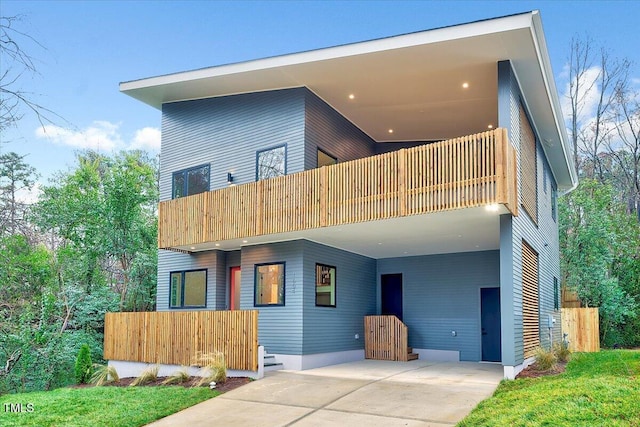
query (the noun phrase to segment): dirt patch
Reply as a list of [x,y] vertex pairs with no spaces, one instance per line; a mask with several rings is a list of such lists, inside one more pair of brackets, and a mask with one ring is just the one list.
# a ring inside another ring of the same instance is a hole
[[556,375],[560,374],[564,372],[566,368],[567,362],[558,362],[552,369],[546,370],[540,370],[536,363],[531,365],[519,373],[515,378],[536,378],[540,377]]
[[[252,380],[247,377],[229,377],[225,382],[216,384],[216,390],[225,393],[248,383]],[[121,378],[118,382],[112,382],[104,386],[127,387],[135,380],[135,377],[129,377],[125,378]],[[187,387],[194,387],[199,381],[201,377],[190,377],[189,380],[180,384],[171,384],[173,385]],[[158,379],[152,382],[143,385],[139,385],[139,387],[143,387],[166,386],[161,383],[167,378],[165,377],[158,377]],[[81,388],[94,387],[90,384],[82,384],[70,386],[70,388]],[[206,384],[201,387],[210,387]]]

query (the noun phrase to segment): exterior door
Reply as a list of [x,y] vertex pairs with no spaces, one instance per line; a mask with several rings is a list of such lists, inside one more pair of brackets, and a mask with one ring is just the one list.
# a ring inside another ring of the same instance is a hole
[[501,326],[500,303],[500,288],[481,288],[481,329],[482,335],[481,339],[482,351],[482,361],[501,362]]
[[240,294],[241,272],[241,267],[230,267],[230,310],[240,310]]
[[381,315],[395,315],[399,320],[403,321],[403,309],[402,286],[402,274],[385,274],[381,276]]

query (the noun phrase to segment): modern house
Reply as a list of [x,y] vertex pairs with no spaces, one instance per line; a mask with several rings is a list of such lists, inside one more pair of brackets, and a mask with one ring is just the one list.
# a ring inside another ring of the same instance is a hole
[[365,358],[365,337],[373,337],[383,328],[399,328],[400,360],[407,360],[407,351],[423,359],[500,362],[508,379],[532,361],[533,349],[560,340],[558,223],[556,196],[575,187],[577,180],[538,11],[335,47],[184,72],[122,83],[120,91],[162,111],[157,311],[257,310],[257,341],[286,368],[298,370]]

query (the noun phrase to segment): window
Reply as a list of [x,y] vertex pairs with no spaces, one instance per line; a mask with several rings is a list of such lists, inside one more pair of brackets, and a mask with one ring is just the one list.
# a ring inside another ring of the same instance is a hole
[[280,146],[260,151],[257,152],[256,177],[256,181],[266,179],[286,175],[286,145]]
[[336,267],[320,264],[316,264],[316,306],[336,307]]
[[277,262],[279,263],[261,264],[255,265],[255,283],[254,306],[281,306],[285,305],[285,262]]
[[322,149],[318,148],[317,153],[317,167],[319,168],[324,166],[328,166],[337,164],[337,158],[336,158],[325,152]]
[[206,307],[207,270],[192,270],[190,271],[170,272],[170,308],[183,308]]
[[179,171],[173,173],[172,186],[172,199],[198,194],[204,192],[209,191],[210,187],[210,165],[201,165],[196,167]]
[[560,296],[559,289],[558,280],[555,276],[553,279],[554,289],[554,310],[559,310],[560,306]]

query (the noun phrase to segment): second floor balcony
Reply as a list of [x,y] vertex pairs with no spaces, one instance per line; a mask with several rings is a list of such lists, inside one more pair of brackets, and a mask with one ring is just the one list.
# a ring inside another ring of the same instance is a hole
[[267,235],[271,235],[418,215],[490,205],[503,205],[512,215],[517,215],[517,192],[516,151],[508,141],[506,129],[497,129],[487,132],[419,146],[270,179],[239,185],[163,202],[159,206],[158,248],[190,251],[194,245]]

